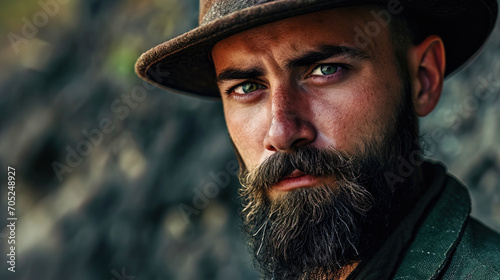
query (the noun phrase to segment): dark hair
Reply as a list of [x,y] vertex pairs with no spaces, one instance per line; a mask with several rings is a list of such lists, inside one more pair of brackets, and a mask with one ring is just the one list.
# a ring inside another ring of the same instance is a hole
[[390,40],[391,40],[394,50],[394,52],[399,73],[402,79],[408,78],[408,67],[407,54],[410,47],[418,43],[419,38],[418,31],[413,16],[410,14],[406,14],[402,15],[393,15],[389,27]]

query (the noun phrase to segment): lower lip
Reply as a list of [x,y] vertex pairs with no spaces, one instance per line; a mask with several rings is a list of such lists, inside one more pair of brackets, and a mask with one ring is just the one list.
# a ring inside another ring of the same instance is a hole
[[282,180],[276,185],[274,189],[280,191],[289,191],[294,189],[306,187],[310,187],[316,184],[318,180],[314,176],[308,175],[301,175],[301,176],[290,178],[286,178]]

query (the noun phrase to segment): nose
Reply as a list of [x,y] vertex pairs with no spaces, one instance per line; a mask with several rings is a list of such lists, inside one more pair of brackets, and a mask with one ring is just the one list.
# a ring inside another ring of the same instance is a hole
[[301,94],[299,90],[291,88],[282,88],[271,92],[270,103],[270,124],[266,135],[264,141],[265,148],[270,151],[290,151],[297,147],[306,145],[314,141],[317,133],[313,125],[308,119],[311,111],[306,100],[307,96]]

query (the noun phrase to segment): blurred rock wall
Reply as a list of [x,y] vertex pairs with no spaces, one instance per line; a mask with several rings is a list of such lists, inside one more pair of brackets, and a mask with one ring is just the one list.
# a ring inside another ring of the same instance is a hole
[[[0,185],[7,183],[7,165],[16,168],[17,261],[15,274],[5,270],[8,231],[2,226],[0,245],[2,249],[0,279],[137,279],[258,279],[239,232],[236,162],[229,143],[220,103],[167,93],[145,84],[132,72],[135,60],[145,50],[196,26],[198,2],[193,0],[121,0],[57,0],[27,1],[1,1],[0,18],[2,39],[0,47]],[[435,112],[422,120],[422,131],[429,147],[429,156],[445,163],[451,172],[468,185],[473,198],[473,214],[495,229],[500,230],[500,51],[500,30],[498,25],[485,50],[472,65],[446,82],[441,102]],[[0,218],[2,225],[6,220],[6,189],[2,187]]]

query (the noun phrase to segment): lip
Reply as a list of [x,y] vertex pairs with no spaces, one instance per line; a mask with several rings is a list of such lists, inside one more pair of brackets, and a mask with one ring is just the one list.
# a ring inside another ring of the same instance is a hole
[[315,177],[311,175],[308,175],[298,170],[295,170],[289,175],[280,181],[278,183],[274,188],[275,190],[280,191],[284,191],[284,192],[292,190],[299,188],[308,187],[310,187],[314,185],[318,182],[318,178]]

